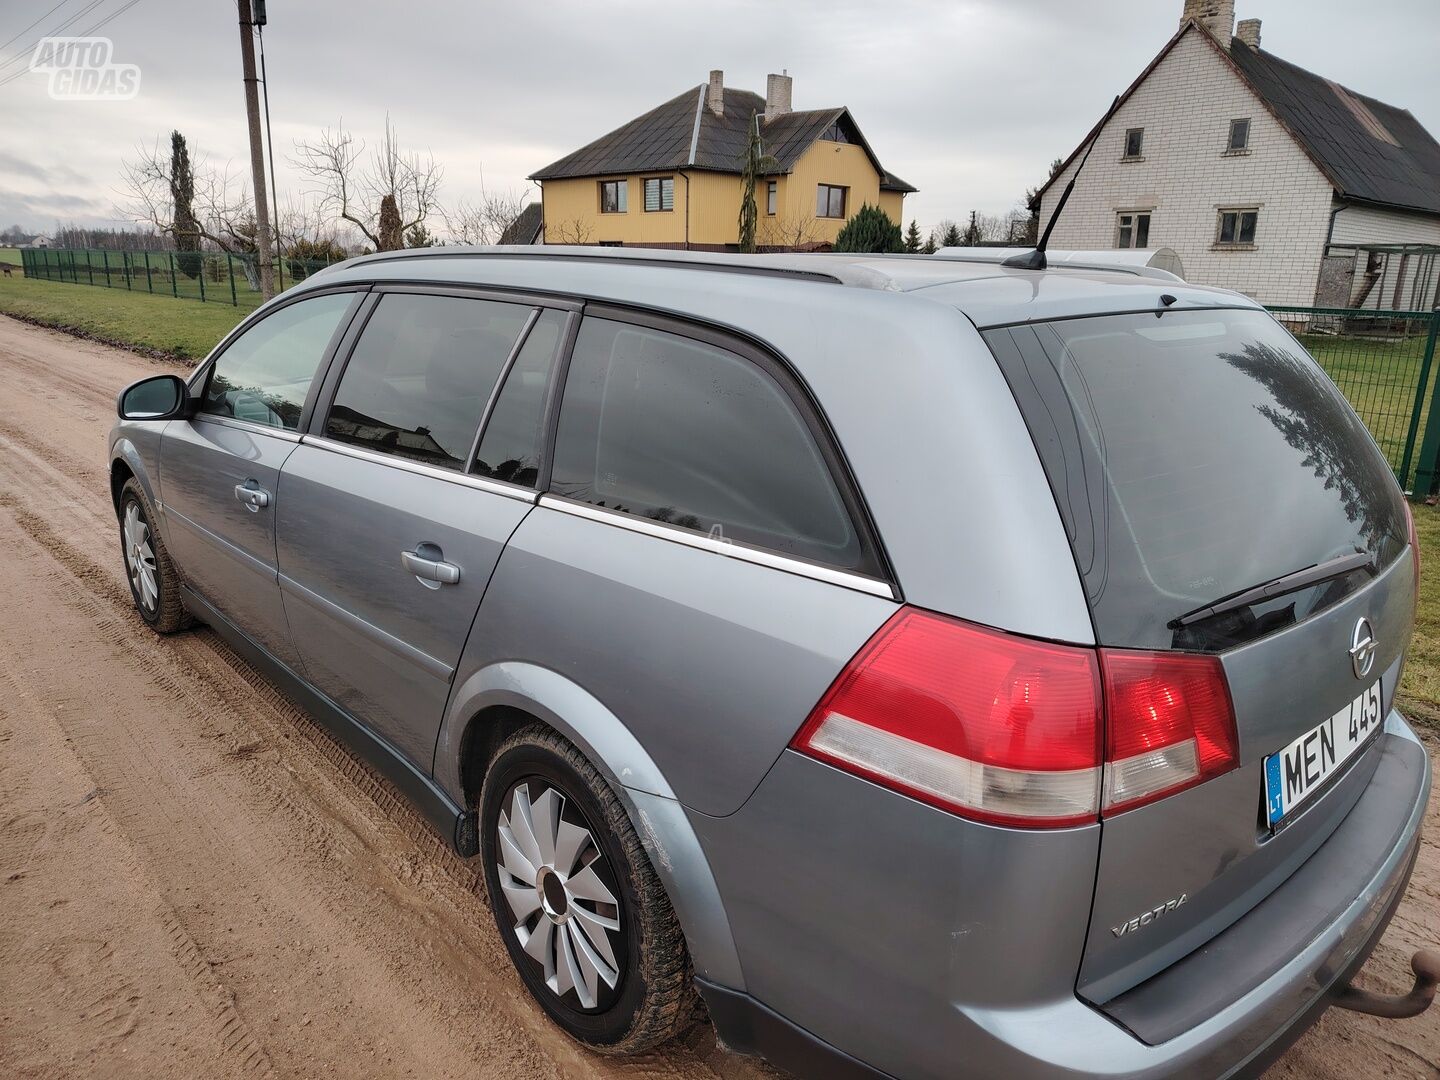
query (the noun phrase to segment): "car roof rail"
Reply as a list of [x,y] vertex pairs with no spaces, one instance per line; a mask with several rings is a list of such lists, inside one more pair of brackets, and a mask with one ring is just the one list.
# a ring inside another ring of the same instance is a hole
[[[1048,250],[1046,254],[1050,268],[1064,267],[1118,272],[1169,281],[1184,281],[1183,267],[1177,253],[1168,246],[1150,249]],[[1031,249],[1018,247],[942,247],[931,257],[955,261],[1003,265],[1006,259],[1025,253]]]

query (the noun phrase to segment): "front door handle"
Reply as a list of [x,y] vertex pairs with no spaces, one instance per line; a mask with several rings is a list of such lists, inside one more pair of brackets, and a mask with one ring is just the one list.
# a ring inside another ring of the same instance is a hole
[[443,560],[443,553],[437,545],[422,542],[414,551],[401,551],[401,563],[404,568],[415,576],[426,588],[437,589],[442,585],[459,583],[461,576],[461,568],[457,565]]
[[244,503],[249,511],[257,513],[260,508],[267,507],[270,503],[270,494],[259,487],[257,481],[250,479],[244,483],[236,486],[234,490],[236,499]]

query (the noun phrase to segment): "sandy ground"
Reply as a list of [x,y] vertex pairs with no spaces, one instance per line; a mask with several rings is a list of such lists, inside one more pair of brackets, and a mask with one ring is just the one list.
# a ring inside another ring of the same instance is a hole
[[[117,388],[163,365],[0,318],[0,844],[0,1077],[577,1077],[744,1078],[774,1074],[719,1049],[705,1025],[660,1052],[626,1063],[591,1056],[547,1024],[513,973],[485,906],[476,869],[450,855],[404,803],[204,629],[160,640],[130,610],[107,490],[104,445]],[[1279,1077],[1440,1077],[1439,1009],[1418,1020],[1385,1023],[1332,1009],[1269,1075]],[[1427,842],[1407,900],[1364,974],[1364,984],[1389,991],[1408,988],[1406,961],[1415,947],[1440,941],[1440,804],[1432,801]]]

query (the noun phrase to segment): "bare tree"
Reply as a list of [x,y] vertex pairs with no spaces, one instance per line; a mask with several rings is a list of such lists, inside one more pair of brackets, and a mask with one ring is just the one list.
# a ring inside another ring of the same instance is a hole
[[255,249],[253,205],[244,182],[233,175],[228,167],[215,168],[198,149],[190,158],[193,187],[191,219],[177,221],[171,155],[162,151],[158,136],[153,145],[139,144],[134,156],[123,161],[121,168],[121,187],[116,204],[117,215],[151,227],[161,234],[173,238],[181,231],[195,234],[220,250],[233,253],[253,253]]
[[546,224],[546,243],[565,244],[587,244],[593,239],[592,225],[579,218]]
[[820,243],[824,235],[818,221],[813,215],[806,213],[794,214],[785,213],[775,216],[767,216],[759,226],[757,232],[757,247],[768,250],[801,251],[812,249]]
[[500,243],[505,233],[519,217],[526,204],[526,194],[507,190],[492,192],[485,187],[482,176],[479,199],[473,202],[461,200],[452,210],[443,214],[447,229],[454,240],[460,244],[487,245]]
[[343,124],[323,131],[314,142],[297,141],[292,166],[310,179],[317,207],[325,216],[351,223],[375,250],[394,250],[403,245],[403,235],[439,210],[437,197],[444,169],[428,154],[402,150],[387,113],[384,136],[379,146],[366,158],[365,144],[344,131]]

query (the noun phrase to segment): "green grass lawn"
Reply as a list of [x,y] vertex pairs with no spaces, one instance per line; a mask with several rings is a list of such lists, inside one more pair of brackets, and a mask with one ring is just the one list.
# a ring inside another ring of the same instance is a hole
[[22,266],[22,258],[19,250],[15,248],[0,247],[0,263],[7,263],[17,267]]
[[111,344],[156,351],[191,361],[202,357],[249,312],[245,309],[218,303],[208,303],[106,288],[0,276],[0,312]]

